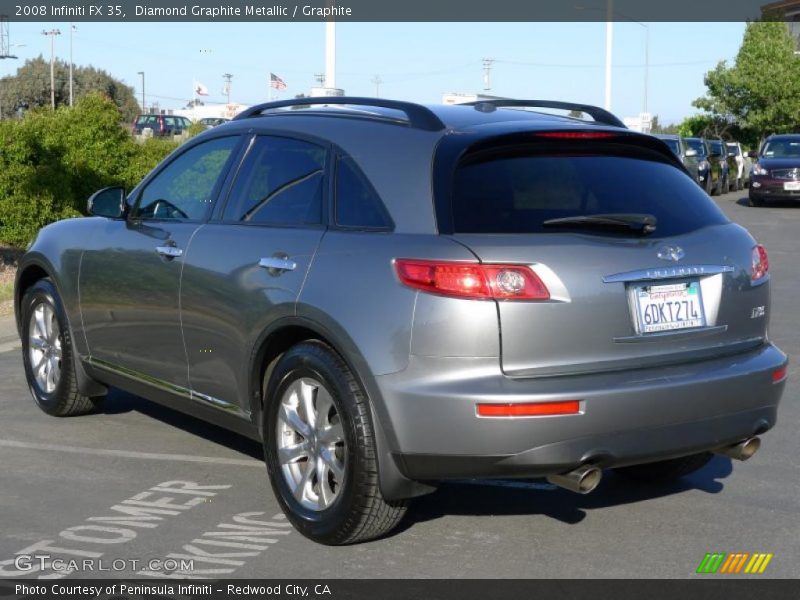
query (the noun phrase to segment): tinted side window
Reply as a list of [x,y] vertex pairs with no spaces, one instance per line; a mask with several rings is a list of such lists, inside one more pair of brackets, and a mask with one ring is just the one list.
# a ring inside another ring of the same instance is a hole
[[297,225],[318,224],[322,222],[322,203],[326,150],[320,146],[299,140],[259,135],[254,142],[237,175],[223,215],[223,220],[274,225]]
[[547,220],[574,216],[613,213],[643,213],[655,215],[657,222],[656,237],[681,234],[706,226],[728,222],[723,214],[692,179],[669,163],[629,156],[599,155],[571,155],[517,154],[464,163],[456,172],[452,203],[455,231],[461,233],[555,233],[574,231],[595,235],[633,235],[625,232],[584,228],[550,227],[543,224]]
[[204,218],[210,204],[213,200],[213,192],[227,161],[239,140],[236,135],[212,140],[196,145],[179,156],[149,182],[140,196],[135,216],[144,219],[164,219],[197,220]]
[[350,157],[340,157],[337,162],[336,177],[336,213],[335,217],[337,225],[349,227],[372,229],[388,229],[392,227],[392,222],[381,200],[368,180]]

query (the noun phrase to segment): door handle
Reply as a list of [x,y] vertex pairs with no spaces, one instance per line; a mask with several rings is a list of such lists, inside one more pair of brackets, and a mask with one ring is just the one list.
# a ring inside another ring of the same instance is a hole
[[271,257],[269,258],[261,258],[259,261],[258,266],[273,271],[292,271],[296,269],[297,265],[294,261],[287,259],[289,258]]
[[173,245],[165,245],[156,247],[156,252],[160,255],[169,258],[176,258],[182,256],[183,250]]

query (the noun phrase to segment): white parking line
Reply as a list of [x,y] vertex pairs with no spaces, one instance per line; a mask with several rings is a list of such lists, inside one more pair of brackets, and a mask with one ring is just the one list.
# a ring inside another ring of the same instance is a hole
[[183,462],[193,462],[264,468],[264,462],[254,459],[239,459],[216,457],[155,453],[107,449],[101,449],[49,444],[30,443],[13,440],[6,440],[0,439],[0,447],[5,447],[37,450],[54,451],[65,453],[83,454],[97,456],[109,456],[138,459]]

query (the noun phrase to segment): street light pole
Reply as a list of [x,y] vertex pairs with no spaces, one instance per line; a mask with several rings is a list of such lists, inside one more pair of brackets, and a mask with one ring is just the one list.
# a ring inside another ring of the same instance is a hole
[[613,34],[613,0],[607,0],[606,29],[606,46],[605,69],[605,99],[604,108],[610,111],[611,107],[612,64]]
[[142,111],[143,113],[147,113],[145,97],[145,73],[142,71],[136,73],[141,76],[142,86]]
[[54,87],[55,83],[54,72],[54,41],[56,36],[61,34],[60,30],[56,29],[53,29],[49,31],[42,31],[42,35],[50,37],[51,45],[50,75],[51,83],[51,108],[55,111],[55,92]]

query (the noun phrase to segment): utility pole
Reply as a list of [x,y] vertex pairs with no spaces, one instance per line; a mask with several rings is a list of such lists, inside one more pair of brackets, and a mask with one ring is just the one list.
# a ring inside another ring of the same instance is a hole
[[483,74],[484,82],[484,91],[491,91],[491,71],[494,63],[494,59],[484,58],[482,62],[483,62],[483,66],[484,76]]
[[[11,45],[9,39],[9,32],[8,17],[5,15],[0,15],[0,60],[5,59],[16,59],[17,57],[10,54]],[[2,120],[2,106],[0,102],[0,120]],[[0,98],[1,100],[1,93]]]
[[227,104],[230,104],[231,86],[233,75],[228,73],[223,74],[223,78],[225,82],[223,92],[227,97]]
[[371,81],[375,86],[375,97],[378,98],[380,97],[380,86],[383,82],[381,76],[376,74],[371,80]]
[[42,30],[42,35],[50,37],[51,45],[50,73],[51,85],[51,108],[55,111],[55,91],[54,87],[55,83],[54,72],[54,43],[55,37],[61,34],[60,30],[56,29],[53,29],[49,31]]
[[73,32],[77,31],[77,27],[70,22],[70,53],[69,76],[69,106],[72,107],[73,105]]
[[146,114],[147,112],[146,106],[145,87],[145,71],[141,71],[136,73],[141,76],[142,87],[141,91],[142,97],[142,112]]

